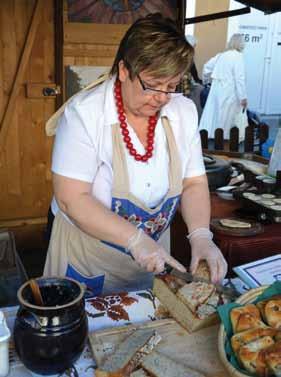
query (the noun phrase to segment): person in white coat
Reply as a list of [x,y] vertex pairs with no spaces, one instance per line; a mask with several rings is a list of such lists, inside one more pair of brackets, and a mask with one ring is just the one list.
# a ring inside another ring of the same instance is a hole
[[234,34],[229,41],[226,50],[212,58],[204,65],[202,76],[204,85],[211,81],[211,88],[202,115],[199,126],[200,130],[207,129],[209,138],[214,138],[214,133],[217,128],[222,128],[224,131],[224,139],[229,139],[229,134],[230,130],[234,125],[235,116],[242,108],[246,109],[247,105],[247,100],[245,84],[244,64],[242,51],[245,45],[243,35],[239,34]]

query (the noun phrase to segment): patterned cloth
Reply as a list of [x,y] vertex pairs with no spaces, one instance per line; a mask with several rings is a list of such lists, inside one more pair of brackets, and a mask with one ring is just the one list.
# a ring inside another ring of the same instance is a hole
[[[134,323],[138,323],[152,321],[160,317],[164,318],[165,314],[162,310],[159,300],[154,296],[150,290],[142,290],[144,291],[132,292],[129,293],[125,292],[117,294],[104,296],[97,296],[86,300],[85,309],[88,317],[89,329],[89,333],[95,331],[107,328],[128,325]],[[75,364],[79,377],[94,377],[94,372],[95,364],[88,343],[79,359]],[[40,375],[28,371],[22,364],[15,352],[12,341],[10,344],[10,372],[9,377],[39,377]],[[13,325],[17,310],[17,307],[5,308],[4,311],[8,326],[13,332]],[[230,281],[226,279],[224,282],[225,285],[234,284],[237,290],[241,293],[245,293],[248,289],[238,277]],[[66,372],[60,377],[76,377]],[[58,374],[52,377],[59,377]]]

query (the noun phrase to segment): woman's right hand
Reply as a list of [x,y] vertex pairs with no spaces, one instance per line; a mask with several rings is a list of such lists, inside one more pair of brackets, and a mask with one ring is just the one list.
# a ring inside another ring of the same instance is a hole
[[146,234],[139,228],[136,233],[129,239],[127,248],[131,253],[136,262],[143,268],[150,272],[157,274],[163,271],[165,267],[165,263],[180,271],[186,272],[185,267],[176,260],[165,251],[163,247]]

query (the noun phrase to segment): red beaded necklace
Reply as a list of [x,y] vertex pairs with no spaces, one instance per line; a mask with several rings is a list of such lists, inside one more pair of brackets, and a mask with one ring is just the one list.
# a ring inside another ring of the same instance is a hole
[[157,121],[157,116],[150,116],[148,122],[147,144],[146,148],[146,152],[143,156],[137,152],[132,143],[131,138],[129,134],[128,126],[126,122],[126,117],[123,104],[121,90],[121,82],[117,79],[115,82],[115,86],[114,90],[116,106],[117,106],[118,118],[120,122],[121,131],[123,136],[123,140],[131,156],[133,156],[136,161],[140,161],[144,162],[148,161],[148,159],[152,157],[153,153],[154,145],[154,139],[155,129]]

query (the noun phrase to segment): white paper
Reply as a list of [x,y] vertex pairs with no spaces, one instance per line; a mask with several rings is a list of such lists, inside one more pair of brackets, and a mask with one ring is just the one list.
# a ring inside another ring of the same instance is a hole
[[281,281],[281,254],[279,254],[240,266],[233,268],[235,272],[249,287],[253,288],[258,287],[262,285],[269,285],[277,281]]

